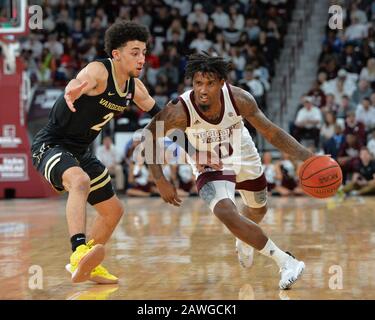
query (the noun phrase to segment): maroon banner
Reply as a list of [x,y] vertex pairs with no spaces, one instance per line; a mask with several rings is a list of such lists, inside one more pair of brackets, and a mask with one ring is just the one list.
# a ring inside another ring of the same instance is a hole
[[2,69],[3,61],[0,57],[0,138],[0,199],[5,198],[31,198],[48,197],[56,195],[52,189],[44,179],[32,166],[29,136],[27,128],[27,122],[22,91],[22,73],[23,67],[22,62],[17,59],[16,72],[13,74],[4,74]]

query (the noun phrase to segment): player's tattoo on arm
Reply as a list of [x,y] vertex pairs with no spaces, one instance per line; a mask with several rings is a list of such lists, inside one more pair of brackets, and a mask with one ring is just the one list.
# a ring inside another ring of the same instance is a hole
[[[187,124],[187,116],[185,112],[181,103],[174,104],[168,103],[166,107],[156,115],[146,127],[145,130],[149,130],[152,135],[153,151],[153,162],[148,164],[151,172],[155,180],[156,181],[164,177],[164,176],[161,164],[157,164],[157,145],[158,139],[164,137],[169,130],[174,129],[178,129],[182,131],[185,131]],[[158,136],[157,125],[158,121],[164,127],[163,136]],[[147,144],[145,147],[147,148]]]
[[269,142],[281,151],[287,153],[294,158],[303,161],[314,155],[313,153],[303,146],[294,138],[282,129],[268,119],[258,107],[254,98],[247,92],[239,88],[232,87],[233,94],[235,98],[236,104],[242,116],[259,132],[265,137],[268,142]]

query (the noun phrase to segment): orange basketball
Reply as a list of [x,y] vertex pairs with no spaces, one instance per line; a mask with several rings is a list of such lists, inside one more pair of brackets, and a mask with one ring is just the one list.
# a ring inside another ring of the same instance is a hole
[[300,183],[302,188],[305,193],[312,196],[316,198],[327,198],[332,196],[335,194],[342,183],[342,173],[341,169],[339,165],[335,160],[328,156],[324,155],[320,156],[314,156],[306,160],[302,165],[300,169],[299,174]]

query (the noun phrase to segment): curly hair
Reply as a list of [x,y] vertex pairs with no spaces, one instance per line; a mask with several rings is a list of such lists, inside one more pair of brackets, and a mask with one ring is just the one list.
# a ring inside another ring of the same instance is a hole
[[112,58],[112,51],[121,47],[125,45],[129,41],[137,40],[143,42],[147,43],[149,37],[149,33],[148,29],[144,26],[134,22],[125,20],[121,20],[114,23],[111,27],[106,30],[104,42],[105,42],[105,51],[108,56]]
[[231,62],[224,60],[224,58],[211,56],[207,52],[202,51],[202,53],[193,54],[188,57],[188,61],[186,65],[185,72],[185,76],[192,79],[194,76],[194,74],[198,72],[215,74],[220,79],[226,79],[227,75],[231,68]]

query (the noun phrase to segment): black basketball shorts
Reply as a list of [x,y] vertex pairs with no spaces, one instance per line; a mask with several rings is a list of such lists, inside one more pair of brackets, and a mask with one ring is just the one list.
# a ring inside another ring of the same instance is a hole
[[61,192],[65,191],[62,181],[63,173],[69,168],[78,166],[86,172],[90,178],[90,192],[88,197],[88,201],[92,206],[110,198],[115,194],[112,186],[111,179],[107,168],[89,151],[80,156],[74,155],[59,145],[53,146],[45,146],[44,143],[39,150],[33,150],[33,165],[44,177],[56,191]]

